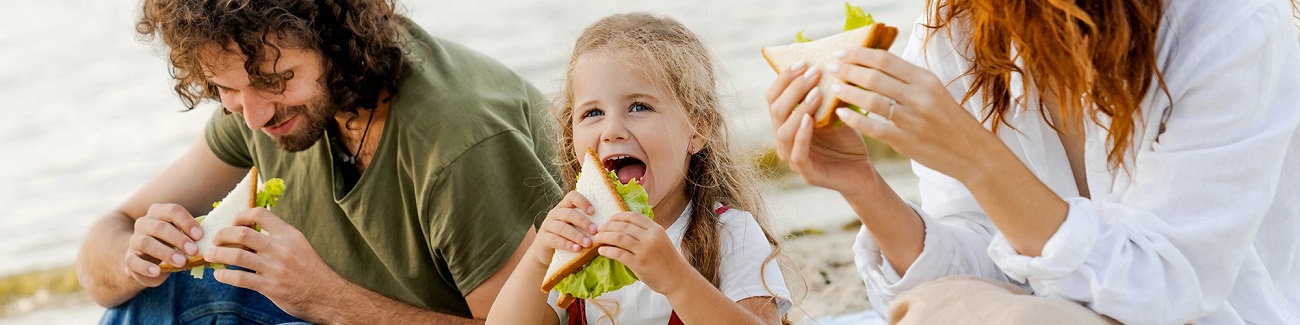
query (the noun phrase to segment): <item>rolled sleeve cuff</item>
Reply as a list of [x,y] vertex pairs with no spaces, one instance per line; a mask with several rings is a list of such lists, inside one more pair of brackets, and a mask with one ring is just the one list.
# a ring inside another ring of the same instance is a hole
[[900,277],[881,252],[877,243],[864,226],[860,230],[854,243],[855,262],[859,272],[868,286],[874,287],[879,294],[891,297],[929,281],[948,275],[948,271],[953,267],[955,243],[947,236],[939,233],[942,228],[937,220],[929,216],[915,204],[908,202],[906,203],[921,216],[925,229],[924,247],[921,253],[908,269],[905,275]]
[[1066,200],[1069,205],[1066,218],[1055,233],[1044,245],[1041,256],[1033,257],[1022,255],[1013,248],[1003,234],[999,233],[992,240],[987,251],[998,267],[1011,278],[1022,283],[1057,280],[1070,274],[1079,269],[1085,262],[1092,251],[1099,233],[1099,222],[1093,214],[1091,201],[1085,198],[1071,198]]

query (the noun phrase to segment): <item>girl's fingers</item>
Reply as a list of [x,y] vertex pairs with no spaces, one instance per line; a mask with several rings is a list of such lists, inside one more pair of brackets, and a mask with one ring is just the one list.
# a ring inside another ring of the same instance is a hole
[[584,211],[589,215],[595,213],[595,207],[582,195],[575,191],[569,191],[557,206],[557,208],[569,208],[576,209],[580,211]]
[[603,245],[618,247],[630,251],[636,251],[640,241],[636,238],[628,234],[621,232],[612,231],[608,232],[604,232],[595,236],[596,242]]
[[[549,218],[542,223],[543,233],[548,233],[553,235],[559,239],[558,245],[553,248],[564,249],[575,251],[579,250],[583,247],[587,247],[591,245],[592,241],[588,235],[576,228],[570,223],[558,218]],[[568,210],[573,214],[578,214],[573,210]],[[578,217],[584,219],[586,217]]]
[[630,268],[636,255],[630,251],[618,247],[610,246],[602,246],[597,249],[599,254],[629,266]]
[[805,100],[810,92],[819,82],[822,74],[820,70],[810,67],[786,88],[776,100],[768,106],[774,128],[787,122],[788,116],[793,116],[793,112],[801,101]]
[[863,134],[879,140],[893,147],[898,147],[899,142],[906,134],[896,126],[889,123],[868,118],[866,116],[849,109],[842,108],[836,110],[836,113],[844,125],[854,129]]

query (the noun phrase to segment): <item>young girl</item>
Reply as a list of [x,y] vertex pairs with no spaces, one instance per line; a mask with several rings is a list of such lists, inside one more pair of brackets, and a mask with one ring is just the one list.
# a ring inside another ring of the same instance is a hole
[[[917,23],[903,59],[879,50],[849,49],[835,55],[841,62],[818,67],[795,67],[778,78],[768,94],[780,152],[809,183],[839,191],[865,224],[853,249],[875,310],[888,310],[891,323],[1104,324],[1114,321],[1130,324],[1300,324],[1300,158],[1300,51],[1289,1],[1083,0],[1079,1],[928,0],[929,13]],[[868,160],[858,132],[879,139],[915,161],[923,206],[905,203],[882,181]],[[893,121],[879,121],[848,110],[838,111],[846,129],[812,129],[805,113],[820,100],[806,71],[834,75],[857,86],[832,89],[839,98]]]
[[[781,272],[773,259],[778,245],[755,214],[762,211],[751,174],[728,143],[715,86],[714,66],[706,48],[693,33],[671,18],[636,13],[609,16],[588,27],[578,39],[567,72],[566,83],[554,114],[561,128],[562,177],[566,189],[572,190],[582,157],[590,147],[622,183],[638,178],[647,190],[655,219],[625,211],[598,229],[584,216],[593,210],[585,198],[571,191],[548,215],[536,234],[532,245],[500,293],[488,318],[488,323],[507,324],[608,323],[631,324],[712,324],[725,322],[776,323],[791,305]],[[576,302],[566,310],[553,307],[558,297],[538,290],[555,249],[575,251],[601,243],[598,253],[628,266],[641,281],[588,301]]]

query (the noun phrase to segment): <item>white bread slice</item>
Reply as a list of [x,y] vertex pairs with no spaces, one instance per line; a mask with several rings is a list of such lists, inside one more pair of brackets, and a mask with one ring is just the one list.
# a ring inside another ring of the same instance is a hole
[[[874,24],[847,31],[825,38],[809,42],[762,48],[762,54],[774,71],[780,73],[801,59],[812,68],[822,69],[828,64],[838,62],[832,55],[837,51],[857,47],[888,49],[892,44],[898,33],[897,28],[887,26],[881,23]],[[825,127],[838,120],[833,113],[836,108],[847,106],[831,93],[832,84],[845,85],[844,81],[824,72],[817,86],[822,98],[821,106],[816,109],[813,115],[816,127]]]
[[258,186],[257,168],[253,167],[248,176],[235,186],[221,202],[207,214],[199,224],[203,231],[204,236],[195,242],[198,249],[198,255],[188,256],[187,264],[180,266],[174,266],[165,261],[160,263],[160,269],[164,272],[177,272],[208,264],[203,258],[203,253],[215,247],[212,241],[216,233],[222,229],[233,226],[236,215],[256,205],[256,193]]
[[[587,199],[595,207],[595,212],[590,218],[593,223],[599,227],[608,221],[614,215],[628,210],[608,176],[609,172],[603,165],[594,151],[589,148],[588,153],[583,160],[581,173],[574,190]],[[578,252],[556,249],[541,286],[542,292],[548,292],[563,279],[573,273],[578,271],[598,255],[597,251],[598,245],[594,245]],[[562,297],[562,301],[573,299]]]

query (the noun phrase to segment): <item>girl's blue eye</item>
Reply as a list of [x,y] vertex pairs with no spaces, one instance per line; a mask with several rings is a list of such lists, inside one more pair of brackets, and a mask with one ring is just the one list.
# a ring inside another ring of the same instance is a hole
[[651,111],[654,109],[644,103],[639,102],[635,102],[630,106],[629,107],[629,111],[633,112],[646,111]]
[[581,116],[581,118],[584,118],[600,116],[605,115],[602,113],[604,112],[599,109],[592,109],[585,111]]

